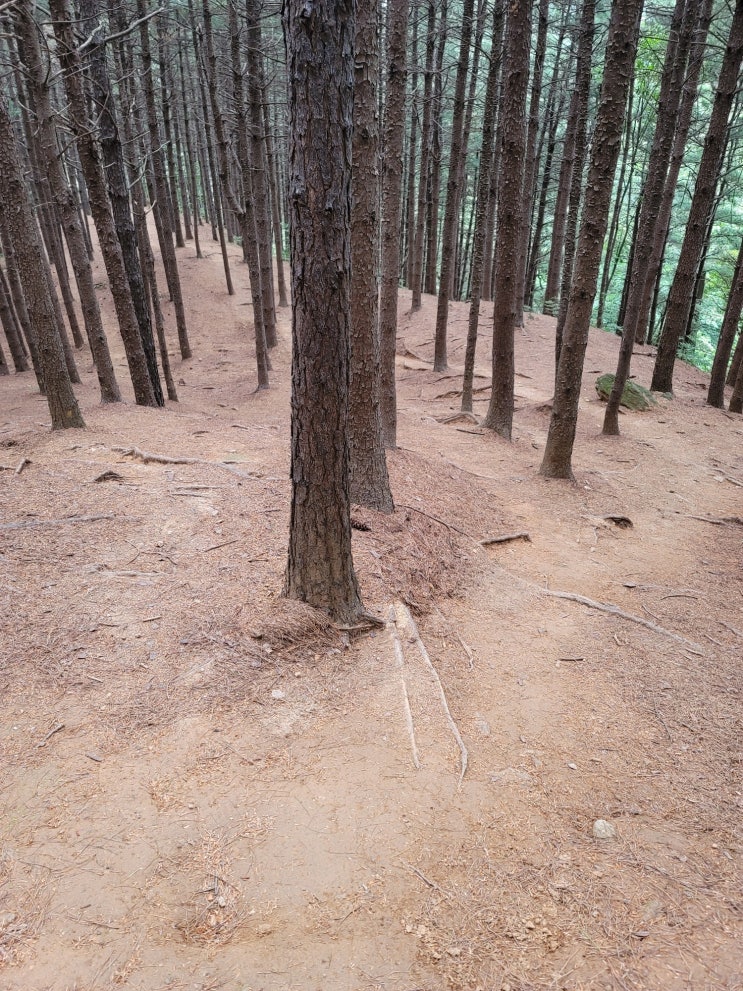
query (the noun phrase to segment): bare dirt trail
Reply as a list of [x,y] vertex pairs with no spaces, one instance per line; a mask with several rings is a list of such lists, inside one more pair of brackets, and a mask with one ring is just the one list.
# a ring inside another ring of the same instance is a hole
[[[430,372],[434,300],[411,320],[403,292],[399,352],[400,449],[389,457],[397,511],[390,519],[355,508],[355,554],[367,605],[386,617],[392,602],[409,603],[469,762],[460,788],[462,753],[428,662],[403,625],[397,655],[390,628],[351,641],[280,599],[288,519],[289,314],[283,312],[270,392],[256,394],[244,268],[235,261],[239,295],[225,296],[217,247],[201,262],[181,253],[195,359],[175,366],[181,401],[166,412],[97,406],[91,370],[80,393],[89,429],[49,435],[45,407],[26,376],[1,383],[0,463],[25,470],[0,472],[0,632],[4,717],[0,725],[0,987],[9,991],[221,989],[225,991],[511,989],[731,989],[743,987],[741,872],[741,676],[743,621],[741,526],[718,519],[743,516],[743,419],[704,408],[704,375],[683,366],[676,400],[622,419],[623,437],[603,439],[593,379],[614,367],[617,339],[597,332],[591,337],[576,457],[576,485],[544,481],[537,474],[549,417],[553,320],[528,316],[518,341],[516,438],[511,446],[466,422],[442,422],[457,409],[458,378]],[[614,606],[658,629],[545,592],[562,591]],[[460,360],[467,307],[453,306],[451,364]],[[132,449],[201,460],[198,464],[147,463],[125,452]],[[483,548],[480,539],[518,531],[532,538]],[[479,363],[488,370],[489,313],[485,309]],[[617,836],[595,839],[597,819],[609,820]],[[651,357],[638,356],[635,371],[646,384]],[[617,527],[609,515],[630,517],[632,528]]]

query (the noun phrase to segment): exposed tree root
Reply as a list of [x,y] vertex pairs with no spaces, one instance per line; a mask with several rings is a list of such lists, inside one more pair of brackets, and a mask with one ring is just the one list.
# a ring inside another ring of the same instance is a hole
[[395,607],[390,605],[388,616],[387,628],[392,641],[401,682],[405,720],[411,747],[414,766],[419,769],[420,765],[413,721],[404,673],[404,656],[395,620]]
[[520,540],[531,542],[531,538],[529,533],[525,531],[518,532],[485,538],[479,541],[482,546],[486,546]]
[[0,530],[28,529],[32,528],[49,527],[65,525],[110,520],[132,520],[137,518],[131,517],[122,517],[115,514],[100,514],[102,515],[80,516],[73,516],[59,519],[45,520],[31,520],[0,524]]
[[112,449],[124,457],[128,457],[146,464],[150,463],[167,464],[201,465],[217,467],[239,477],[254,479],[258,477],[254,474],[243,472],[226,462],[195,458],[167,456],[144,451],[136,447],[126,448],[116,448]]
[[398,601],[395,606],[397,626],[406,625],[414,641],[425,664],[428,668],[437,687],[439,696],[448,725],[459,747],[461,758],[461,769],[457,788],[460,788],[468,766],[468,752],[457,726],[451,714],[443,687],[438,674],[431,660],[427,650],[421,638],[416,624],[409,610],[405,604]]
[[696,643],[659,625],[634,614],[627,613],[614,604],[601,602],[573,593],[563,591],[540,588],[540,592],[547,596],[574,601],[593,609],[599,610],[645,627],[653,631],[685,645],[690,648],[699,652],[701,656],[705,654],[704,650]]

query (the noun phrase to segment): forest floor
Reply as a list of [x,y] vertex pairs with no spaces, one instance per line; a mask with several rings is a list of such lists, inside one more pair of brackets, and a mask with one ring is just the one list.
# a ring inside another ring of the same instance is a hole
[[[256,394],[245,271],[232,248],[238,295],[225,296],[218,249],[208,240],[203,262],[187,247],[180,256],[194,360],[174,362],[180,402],[163,411],[99,404],[89,357],[82,358],[85,431],[50,432],[46,407],[27,374],[0,381],[0,674],[4,711],[0,729],[0,987],[5,991],[291,991],[743,989],[743,811],[741,705],[743,654],[743,419],[704,406],[706,375],[680,364],[675,399],[621,418],[622,437],[603,438],[595,378],[615,368],[618,338],[592,331],[581,403],[575,485],[537,476],[550,414],[554,321],[530,314],[517,337],[517,408],[513,444],[455,419],[468,308],[451,306],[449,375],[430,371],[435,300],[411,319],[408,293],[401,293],[398,367],[400,448],[388,457],[397,511],[390,517],[354,508],[354,554],[367,607],[387,620],[396,605],[397,624],[352,639],[280,597],[288,530],[290,315],[282,309],[270,391]],[[477,411],[487,409],[491,306],[483,306]],[[652,349],[639,347],[633,370],[648,385]],[[127,452],[134,448],[195,464],[145,463]],[[554,592],[583,596],[623,611],[602,611]],[[484,546],[481,539],[516,532],[531,538]],[[593,823],[608,819],[616,835],[597,839]],[[112,306],[100,269],[101,302],[112,327]],[[426,650],[421,652],[405,610],[410,608]],[[457,728],[469,762],[462,782]]]

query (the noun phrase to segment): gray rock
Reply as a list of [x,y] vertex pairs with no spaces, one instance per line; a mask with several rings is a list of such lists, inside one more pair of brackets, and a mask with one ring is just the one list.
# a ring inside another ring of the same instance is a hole
[[603,840],[608,839],[612,839],[616,837],[617,833],[616,827],[611,823],[603,819],[597,819],[593,825],[593,834],[594,838]]

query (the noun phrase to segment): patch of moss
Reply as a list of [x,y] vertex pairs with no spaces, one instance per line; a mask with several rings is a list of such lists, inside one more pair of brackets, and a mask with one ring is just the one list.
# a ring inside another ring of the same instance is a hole
[[[621,406],[633,410],[645,411],[657,405],[657,401],[650,391],[637,383],[628,380],[624,388],[620,402]],[[604,374],[597,379],[595,384],[596,392],[601,400],[608,401],[615,379],[615,374]]]

